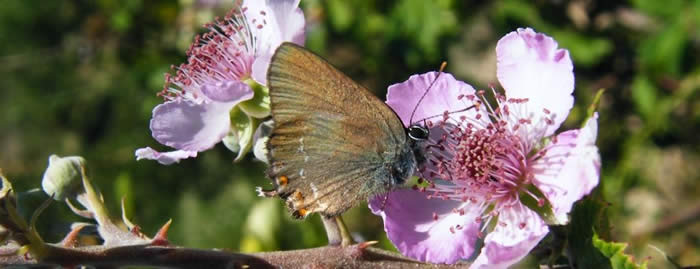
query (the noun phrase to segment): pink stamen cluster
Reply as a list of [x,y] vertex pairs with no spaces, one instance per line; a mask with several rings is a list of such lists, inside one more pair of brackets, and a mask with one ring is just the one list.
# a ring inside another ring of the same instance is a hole
[[[485,100],[484,91],[478,91],[476,95],[459,95],[458,99],[473,104],[476,113],[473,117],[461,116],[456,118],[446,110],[437,124],[427,120],[426,124],[432,132],[443,133],[437,140],[432,136],[425,149],[427,162],[420,170],[424,178],[429,179],[426,186],[421,179],[415,189],[429,193],[428,198],[461,201],[460,207],[453,209],[453,213],[463,216],[466,206],[477,207],[481,213],[473,219],[477,223],[483,223],[480,236],[494,218],[511,207],[524,207],[520,200],[520,194],[524,193],[537,201],[539,206],[545,205],[545,198],[539,197],[526,189],[532,182],[533,172],[532,163],[546,154],[544,150],[537,151],[536,147],[541,138],[545,128],[553,123],[550,113],[545,109],[540,119],[533,121],[526,111],[521,110],[530,101],[526,99],[508,99],[491,88],[498,106],[494,108]],[[509,221],[497,221],[500,226],[516,223],[520,229],[524,229],[529,222],[520,216],[508,216]],[[452,233],[463,228],[461,224],[449,228]],[[439,216],[435,212],[432,217],[437,221]]]
[[250,76],[252,67],[256,54],[256,38],[252,31],[251,26],[261,30],[267,24],[265,11],[259,11],[260,18],[252,18],[249,23],[248,19],[249,13],[247,7],[232,10],[222,19],[217,17],[214,22],[202,25],[210,31],[195,37],[194,41],[186,53],[188,60],[177,67],[173,65],[171,69],[174,75],[167,73],[163,90],[158,94],[167,100],[171,100],[183,97],[197,99],[200,93],[199,88],[203,85],[231,80],[240,81]]

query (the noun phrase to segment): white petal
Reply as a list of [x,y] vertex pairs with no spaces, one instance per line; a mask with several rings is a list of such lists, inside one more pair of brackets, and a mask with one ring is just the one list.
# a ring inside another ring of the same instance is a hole
[[566,223],[568,219],[567,215],[575,202],[591,192],[594,187],[598,185],[600,176],[600,155],[595,144],[597,133],[597,113],[589,119],[584,127],[578,130],[568,131],[557,136],[557,141],[548,146],[546,155],[532,165],[536,172],[533,182],[544,194],[551,203],[558,222]]
[[486,236],[481,253],[469,268],[506,268],[518,262],[530,252],[548,232],[548,227],[536,213],[524,206],[520,205],[499,212],[499,224],[496,225],[494,230]]
[[167,165],[179,162],[182,159],[198,156],[196,151],[187,151],[179,150],[168,152],[160,152],[156,151],[149,147],[145,148],[141,148],[136,150],[135,154],[137,161],[143,159],[156,160],[163,165]]
[[[557,42],[549,36],[535,32],[529,28],[524,28],[510,33],[502,38],[497,45],[497,74],[500,84],[504,87],[507,98],[527,98],[527,115],[520,115],[533,120],[532,126],[541,126],[544,130],[542,137],[552,135],[566,118],[573,105],[574,76],[573,71],[573,65],[567,50],[558,48]],[[553,117],[551,124],[546,124],[542,117]],[[544,113],[545,108],[550,113]]]

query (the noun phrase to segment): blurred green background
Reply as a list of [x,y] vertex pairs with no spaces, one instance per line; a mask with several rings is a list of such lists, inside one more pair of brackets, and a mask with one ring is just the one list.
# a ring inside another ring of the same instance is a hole
[[[301,0],[307,21],[307,46],[383,97],[388,85],[407,79],[411,74],[436,70],[444,59],[448,61],[447,71],[481,89],[496,81],[494,47],[499,38],[518,27],[532,27],[555,38],[573,56],[576,79],[576,105],[563,128],[576,128],[582,121],[586,108],[599,88],[608,88],[600,104],[599,146],[603,157],[602,186],[614,240],[631,242],[631,252],[639,259],[651,258],[652,265],[666,266],[655,246],[683,265],[700,264],[700,86],[700,1],[656,0],[606,1],[584,0],[493,1],[417,0],[380,1]],[[269,186],[263,172],[266,166],[249,157],[238,164],[231,163],[235,156],[222,145],[175,165],[163,166],[151,161],[135,162],[134,149],[145,146],[166,150],[151,138],[148,126],[152,108],[163,101],[156,95],[170,66],[185,61],[185,51],[196,33],[203,31],[200,25],[226,13],[233,1],[199,0],[96,0],[2,1],[0,8],[0,166],[19,191],[38,187],[50,154],[85,156],[91,177],[102,190],[107,203],[116,214],[121,197],[126,197],[127,212],[149,235],[170,218],[174,218],[170,238],[174,243],[190,247],[225,248],[245,252],[313,247],[325,244],[325,235],[317,215],[303,222],[290,219],[280,200],[256,198],[254,186]],[[391,248],[384,235],[381,219],[372,215],[364,205],[348,212],[345,218],[352,232],[368,240],[381,240],[382,247]],[[68,223],[81,220],[56,202],[41,217],[43,237],[58,241],[66,232]]]

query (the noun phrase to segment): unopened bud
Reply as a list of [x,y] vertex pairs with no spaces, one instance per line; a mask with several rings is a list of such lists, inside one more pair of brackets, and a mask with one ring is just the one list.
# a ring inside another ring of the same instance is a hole
[[253,136],[254,142],[253,151],[256,158],[266,163],[269,163],[267,158],[268,154],[267,144],[271,133],[272,132],[273,124],[272,120],[267,120],[269,121],[262,122],[259,126],[255,132],[254,137]]
[[54,200],[61,201],[72,196],[81,189],[82,181],[81,167],[84,167],[86,160],[79,156],[60,157],[54,154],[49,157],[49,164],[43,176],[42,183],[42,187],[45,193],[49,195],[53,195]]

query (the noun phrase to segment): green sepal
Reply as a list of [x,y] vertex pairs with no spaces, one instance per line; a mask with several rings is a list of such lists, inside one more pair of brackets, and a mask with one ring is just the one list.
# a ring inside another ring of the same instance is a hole
[[[530,209],[537,213],[548,225],[562,225],[566,224],[566,220],[558,220],[553,210],[552,204],[538,188],[533,184],[529,184],[525,190],[522,190],[519,194],[519,198],[522,203]],[[543,203],[540,205],[535,197],[540,197],[542,199]],[[528,193],[528,192],[534,195],[534,197]]]
[[243,82],[249,85],[252,90],[253,90],[254,94],[253,98],[242,102],[237,106],[244,112],[248,115],[257,118],[264,118],[270,115],[270,104],[269,89],[265,86],[258,83],[252,79],[247,79],[243,81]]
[[594,97],[594,98],[592,102],[587,109],[587,118],[583,123],[582,127],[586,125],[587,119],[593,117],[594,113],[596,112],[600,102],[600,100],[602,96],[605,92],[607,90],[603,89],[599,89]]
[[230,111],[231,127],[228,135],[223,138],[222,140],[225,146],[230,150],[237,153],[237,155],[233,161],[239,161],[246,153],[250,151],[253,145],[253,138],[255,131],[260,123],[258,119],[249,115],[241,109],[235,108]]
[[31,253],[34,258],[40,259],[46,256],[48,251],[43,240],[38,233],[34,226],[37,217],[45,207],[45,205],[36,211],[32,219],[31,225],[27,223],[25,219],[21,217],[17,209],[17,202],[15,193],[9,180],[8,181],[0,171],[0,180],[2,183],[2,188],[0,188],[0,226],[4,226],[5,230],[5,237],[16,236],[14,239],[18,241],[23,246],[19,250]]

